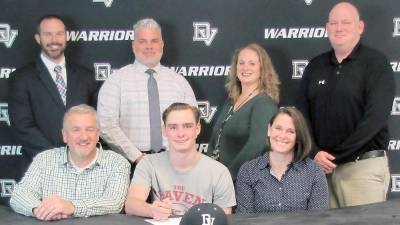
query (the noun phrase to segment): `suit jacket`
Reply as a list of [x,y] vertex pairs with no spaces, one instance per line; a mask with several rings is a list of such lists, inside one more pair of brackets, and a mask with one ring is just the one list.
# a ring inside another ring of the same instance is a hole
[[65,145],[63,141],[61,133],[63,116],[66,110],[73,106],[84,103],[96,107],[98,91],[100,86],[96,81],[93,72],[86,68],[75,64],[68,64],[66,61],[67,83],[67,93],[66,106],[64,106],[56,85],[45,65],[39,57],[36,61],[15,71],[10,75],[8,99],[9,114],[12,130],[15,136],[22,145],[24,158],[31,162],[33,157],[41,151]]

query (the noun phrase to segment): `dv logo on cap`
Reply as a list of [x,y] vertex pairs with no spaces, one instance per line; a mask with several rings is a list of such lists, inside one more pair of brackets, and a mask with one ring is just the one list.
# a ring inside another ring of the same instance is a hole
[[203,225],[213,225],[215,218],[216,217],[211,217],[211,215],[209,214],[201,214],[202,216],[202,221],[203,219],[202,224]]

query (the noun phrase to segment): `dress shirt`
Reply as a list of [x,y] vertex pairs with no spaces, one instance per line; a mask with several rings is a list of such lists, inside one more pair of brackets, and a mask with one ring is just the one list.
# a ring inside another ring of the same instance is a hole
[[33,216],[33,209],[39,206],[42,199],[51,196],[57,196],[63,199],[71,201],[75,208],[74,217],[84,217],[114,213],[118,213],[122,210],[126,196],[129,183],[129,177],[130,165],[125,158],[114,152],[99,150],[98,157],[95,163],[90,167],[81,172],[77,171],[72,164],[68,156],[68,151],[66,147],[61,147],[45,151],[37,155],[34,159],[27,172],[19,184],[17,184],[12,194],[10,202],[11,207],[18,213],[28,216]]
[[[98,113],[101,135],[113,150],[123,152],[130,161],[134,161],[141,155],[141,151],[146,151],[150,150],[150,127],[148,98],[147,83],[149,75],[144,72],[149,68],[135,60],[134,64],[130,64],[113,73],[105,82],[101,88],[99,93],[98,106]],[[171,104],[177,102],[187,103],[197,107],[195,96],[191,87],[185,78],[166,67],[159,65],[153,68],[157,72],[153,75],[157,82],[159,94],[160,107],[161,113]],[[168,148],[167,139],[163,136],[163,148]]]
[[236,183],[236,193],[238,206],[237,213],[254,213],[277,212],[283,212],[300,210],[319,209],[324,209],[328,208],[328,188],[326,178],[321,168],[312,160],[308,158],[301,161],[290,164],[280,181],[273,175],[269,161],[269,154],[267,153],[243,164],[239,171]]
[[56,74],[54,70],[55,66],[57,65],[61,66],[62,70],[61,75],[65,83],[65,84],[67,88],[67,73],[65,63],[65,57],[62,58],[61,62],[57,64],[53,62],[49,59],[42,53],[41,53],[40,57],[43,62],[48,70],[54,82],[56,83]]
[[359,156],[366,152],[379,149],[386,149],[389,141],[388,121],[395,93],[395,85],[393,71],[387,58],[376,50],[359,43],[353,50],[350,55],[339,63],[333,50],[322,54],[311,60],[304,72],[300,88],[298,107],[310,122],[317,150],[322,149],[335,156],[334,163],[341,164],[353,161]]

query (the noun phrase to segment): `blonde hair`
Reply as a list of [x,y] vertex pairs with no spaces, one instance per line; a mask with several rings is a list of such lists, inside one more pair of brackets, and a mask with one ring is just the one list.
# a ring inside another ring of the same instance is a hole
[[236,67],[238,60],[239,53],[244,49],[248,49],[252,50],[257,53],[260,62],[261,68],[260,72],[261,76],[259,87],[260,89],[260,93],[264,93],[270,96],[277,104],[279,101],[279,85],[280,83],[279,78],[275,70],[270,57],[263,47],[256,43],[252,43],[244,46],[238,49],[236,49],[232,57],[231,66],[229,75],[227,79],[226,87],[229,97],[235,102],[241,93],[241,84],[237,76],[237,71]]

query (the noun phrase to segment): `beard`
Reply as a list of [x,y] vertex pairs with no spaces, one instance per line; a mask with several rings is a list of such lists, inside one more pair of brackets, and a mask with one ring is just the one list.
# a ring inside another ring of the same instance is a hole
[[[50,43],[45,45],[41,44],[42,52],[50,59],[57,60],[61,58],[64,54],[65,48],[66,48],[66,44],[63,45],[62,43]],[[56,50],[52,50],[51,47],[53,45],[57,45],[58,47],[58,49]]]

